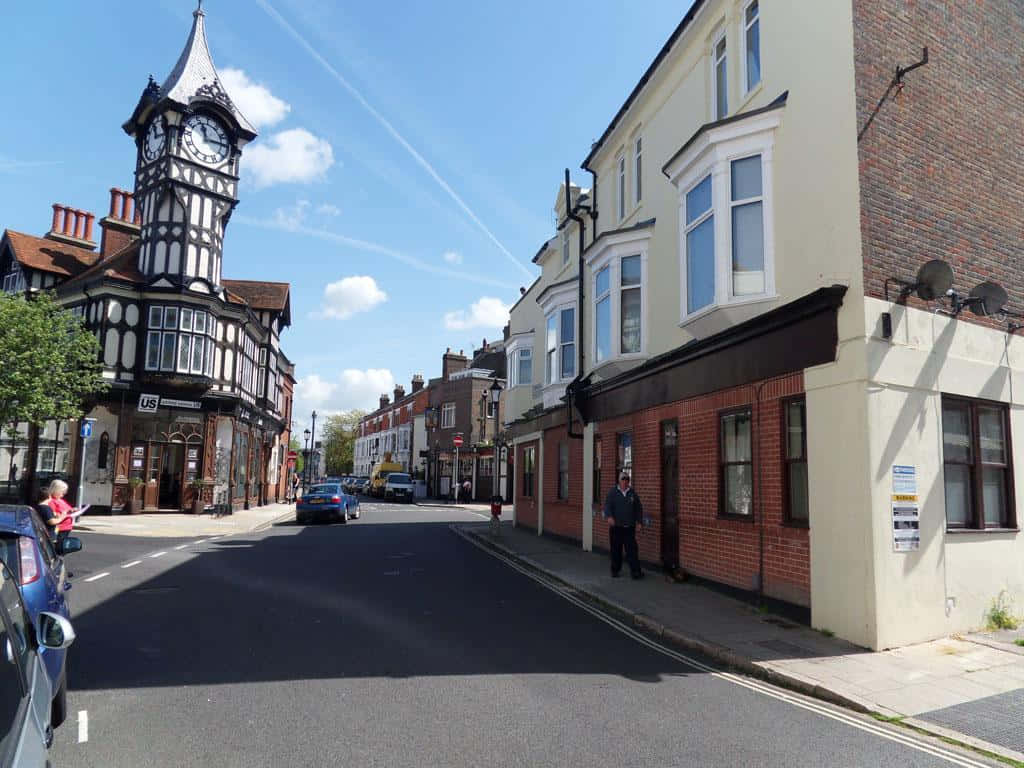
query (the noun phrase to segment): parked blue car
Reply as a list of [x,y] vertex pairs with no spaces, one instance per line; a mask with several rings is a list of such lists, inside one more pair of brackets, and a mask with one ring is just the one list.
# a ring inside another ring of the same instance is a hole
[[340,483],[325,483],[311,486],[302,496],[296,506],[296,522],[300,524],[322,520],[338,520],[343,523],[350,519],[356,519],[360,517],[359,501],[357,497],[345,492]]
[[[49,537],[48,531],[38,512],[30,507],[17,505],[0,505],[0,560],[11,570],[18,582],[26,608],[33,622],[37,622],[44,611],[70,620],[70,609],[65,593],[72,588],[62,556],[82,549],[80,538],[68,537],[59,550]],[[66,661],[66,648],[43,648],[39,653],[50,680],[52,695],[51,725],[55,728],[63,722],[67,714],[66,697],[67,678]]]

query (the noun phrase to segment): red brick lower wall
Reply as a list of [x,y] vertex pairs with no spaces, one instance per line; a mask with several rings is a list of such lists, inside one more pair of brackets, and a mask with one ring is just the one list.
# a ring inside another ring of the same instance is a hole
[[[516,525],[536,531],[538,522],[538,510],[537,497],[540,479],[539,472],[539,440],[516,445],[515,456],[515,466],[516,472],[514,476],[515,485],[514,502]],[[524,465],[523,455],[525,447],[533,447],[535,451],[534,488],[533,495],[528,497],[523,495],[523,477],[522,472]]]
[[[583,440],[568,437],[568,429],[564,426],[544,431],[544,501],[543,532],[582,541],[582,517],[583,487],[582,482]],[[559,445],[563,443],[568,447],[568,496],[564,499],[558,498]]]
[[[803,392],[802,372],[764,383],[757,406],[755,385],[739,387],[646,410],[598,424],[596,432],[601,441],[601,484],[602,498],[615,483],[618,433],[632,431],[633,484],[653,525],[637,532],[641,558],[650,562],[661,562],[661,488],[660,423],[666,419],[678,419],[680,562],[683,569],[692,574],[746,590],[756,589],[760,565],[756,483],[759,475],[764,509],[764,588],[767,595],[807,607],[810,603],[809,530],[783,524],[782,399]],[[719,411],[745,405],[751,405],[754,435],[760,451],[755,451],[755,513],[750,521],[719,518]],[[594,543],[599,547],[608,548],[608,528],[595,512]]]

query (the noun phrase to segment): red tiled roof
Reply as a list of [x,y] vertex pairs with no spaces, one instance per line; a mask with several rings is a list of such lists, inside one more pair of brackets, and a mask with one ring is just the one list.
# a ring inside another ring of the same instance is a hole
[[61,285],[62,290],[96,277],[103,277],[135,283],[144,283],[144,277],[137,268],[139,243],[137,239],[121,250],[116,252],[106,259],[95,264],[83,271]]
[[242,297],[253,309],[264,309],[278,311],[284,310],[287,305],[289,297],[289,283],[223,279],[223,285],[237,295]]
[[75,246],[18,232],[9,229],[4,231],[4,237],[10,245],[16,260],[25,267],[65,276],[75,276],[94,264],[100,259],[100,254],[82,247]]

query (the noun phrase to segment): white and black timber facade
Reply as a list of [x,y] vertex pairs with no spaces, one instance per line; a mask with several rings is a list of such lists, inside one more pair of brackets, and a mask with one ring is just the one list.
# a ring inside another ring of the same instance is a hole
[[252,506],[282,499],[285,491],[294,369],[280,347],[280,333],[291,323],[288,283],[225,279],[221,274],[224,231],[237,201],[240,151],[257,133],[224,91],[207,48],[203,10],[197,10],[185,49],[162,86],[151,79],[123,130],[136,141],[135,192],[112,189],[109,215],[101,220],[102,240],[98,253],[92,238],[93,215],[55,204],[51,231],[43,238],[6,230],[0,243],[0,271],[7,293],[49,289],[97,335],[108,391],[86,409],[95,422],[86,450],[84,479],[78,477],[80,441],[76,423],[22,428],[20,438],[8,439],[12,466],[0,466],[8,492],[28,497],[52,476],[66,477],[74,487],[84,481],[84,502],[117,510],[125,506],[132,486],[136,505],[149,510]]

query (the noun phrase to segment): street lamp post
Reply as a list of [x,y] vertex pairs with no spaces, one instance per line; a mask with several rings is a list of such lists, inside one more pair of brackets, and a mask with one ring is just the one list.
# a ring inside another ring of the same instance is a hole
[[493,406],[495,425],[494,423],[493,452],[492,485],[492,507],[491,528],[494,535],[500,535],[500,522],[496,508],[500,513],[500,506],[495,507],[494,503],[501,500],[500,487],[501,474],[500,455],[498,443],[499,429],[499,406],[502,389],[499,379],[495,378],[489,390],[490,394],[490,401]]
[[303,483],[303,491],[308,485],[308,480],[310,457],[310,451],[309,444],[311,433],[309,429],[305,429],[303,433],[305,440],[304,460]]
[[311,428],[312,432],[310,440],[310,447],[311,455],[315,448],[315,429],[317,414],[315,410],[312,413],[312,424]]

